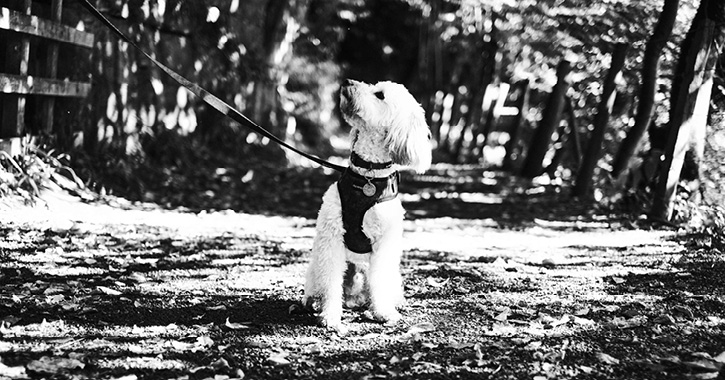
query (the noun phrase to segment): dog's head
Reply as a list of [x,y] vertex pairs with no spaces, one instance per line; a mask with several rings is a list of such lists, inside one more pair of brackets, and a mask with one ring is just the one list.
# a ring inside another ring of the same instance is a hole
[[410,167],[418,172],[422,172],[428,169],[431,163],[431,154],[430,133],[425,119],[424,112],[421,106],[403,85],[387,81],[371,84],[350,80],[346,80],[343,84],[340,104],[343,117],[353,128],[357,128],[363,133],[370,133],[383,134],[385,147],[396,164]]

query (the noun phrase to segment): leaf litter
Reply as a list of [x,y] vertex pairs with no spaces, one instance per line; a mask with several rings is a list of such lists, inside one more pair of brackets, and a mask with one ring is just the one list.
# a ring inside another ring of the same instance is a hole
[[[258,216],[228,212],[193,213],[127,206],[125,210],[73,204],[73,229],[47,228],[47,222],[2,218],[0,229],[12,231],[12,238],[0,242],[0,377],[15,379],[45,377],[138,379],[155,378],[411,378],[488,378],[573,379],[577,378],[650,379],[717,378],[725,360],[725,301],[722,284],[698,282],[697,268],[678,266],[685,249],[672,242],[673,233],[597,226],[567,230],[561,223],[543,223],[547,217],[517,221],[514,228],[466,219],[428,217],[406,221],[406,255],[402,264],[408,302],[402,309],[403,320],[396,326],[385,326],[360,318],[359,313],[345,310],[344,321],[351,331],[343,338],[315,326],[315,318],[298,303],[307,257],[297,247],[309,248],[314,234],[312,221],[293,217]],[[505,205],[508,215],[527,215],[520,200]]]

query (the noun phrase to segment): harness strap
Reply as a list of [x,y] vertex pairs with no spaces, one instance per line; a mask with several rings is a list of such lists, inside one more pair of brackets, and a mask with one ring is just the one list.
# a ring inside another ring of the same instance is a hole
[[[397,171],[386,177],[369,179],[348,169],[341,176],[337,184],[341,202],[344,233],[344,243],[347,249],[356,253],[364,254],[372,251],[372,242],[362,230],[362,225],[365,213],[372,207],[377,204],[395,199],[399,191],[399,175]],[[375,187],[375,194],[371,196],[364,195],[362,188],[370,181]]]
[[127,36],[117,28],[96,8],[87,0],[80,0],[80,3],[93,15],[119,37],[131,45],[178,83],[197,96],[209,105],[224,115],[231,118],[238,123],[250,129],[284,147],[322,166],[335,170],[342,173],[346,168],[342,166],[331,163],[311,154],[301,151],[287,143],[267,130],[263,128],[226,103],[203,88],[187,79],[149,55],[137,45]]

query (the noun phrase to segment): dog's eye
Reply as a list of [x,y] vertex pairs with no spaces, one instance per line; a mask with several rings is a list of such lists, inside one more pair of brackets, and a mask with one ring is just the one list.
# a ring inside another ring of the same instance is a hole
[[382,91],[378,91],[373,94],[379,99],[382,100],[386,99],[385,98],[384,93]]

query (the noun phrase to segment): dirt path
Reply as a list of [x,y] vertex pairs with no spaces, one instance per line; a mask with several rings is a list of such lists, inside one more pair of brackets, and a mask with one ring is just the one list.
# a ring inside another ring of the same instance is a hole
[[47,195],[47,207],[0,209],[0,371],[0,378],[225,379],[343,378],[646,379],[716,378],[725,358],[725,298],[722,281],[724,265],[701,250],[696,252],[677,242],[673,231],[629,230],[592,213],[581,219],[576,204],[555,209],[542,198],[479,181],[457,183],[455,189],[446,188],[435,175],[419,179],[403,198],[412,218],[406,222],[406,253],[403,266],[407,302],[402,323],[389,327],[366,321],[356,311],[344,314],[351,333],[342,338],[314,326],[314,319],[296,309],[315,222],[309,218],[254,215],[230,212],[184,213],[117,201],[112,205],[86,204],[62,195]]

